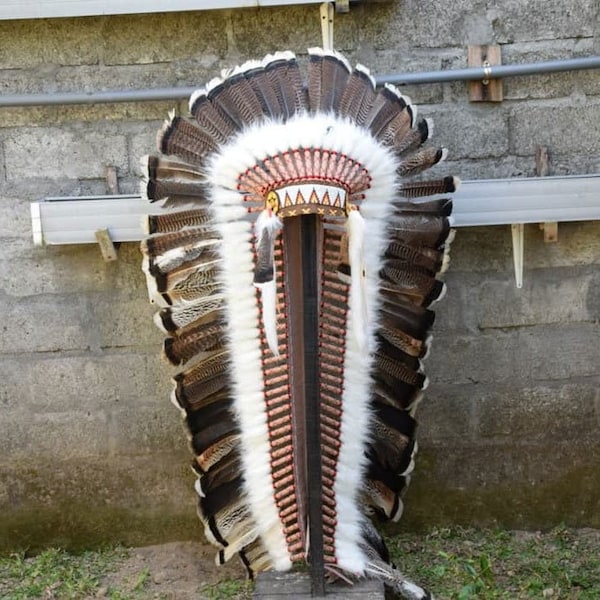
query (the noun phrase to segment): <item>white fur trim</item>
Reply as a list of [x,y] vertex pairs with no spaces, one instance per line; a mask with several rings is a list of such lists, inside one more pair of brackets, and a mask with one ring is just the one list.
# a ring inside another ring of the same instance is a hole
[[[368,561],[360,547],[363,517],[358,498],[367,462],[364,451],[370,431],[369,391],[372,384],[370,376],[379,304],[378,295],[380,262],[386,245],[385,233],[398,183],[396,172],[398,161],[392,153],[381,146],[362,128],[331,115],[310,115],[300,114],[285,123],[274,122],[251,126],[213,156],[208,168],[209,180],[214,186],[212,207],[222,239],[223,279],[226,294],[231,300],[229,310],[231,348],[244,347],[244,352],[234,352],[232,371],[236,393],[236,409],[245,433],[242,441],[246,489],[253,515],[261,527],[260,534],[277,569],[289,568],[289,560],[285,539],[274,502],[269,471],[268,438],[262,395],[257,308],[252,284],[251,225],[246,221],[231,222],[231,211],[240,206],[242,196],[237,190],[238,176],[265,158],[297,147],[323,147],[348,155],[363,164],[372,178],[371,187],[365,191],[360,211],[365,227],[363,257],[365,276],[364,288],[366,321],[365,342],[358,344],[352,328],[364,326],[365,316],[360,317],[356,308],[350,311],[346,343],[344,405],[341,427],[340,457],[334,487],[337,502],[336,557],[340,568],[355,573],[363,573]],[[238,308],[243,298],[244,310]]]
[[[213,185],[212,192],[213,212],[216,218],[215,226],[223,241],[220,249],[222,260],[221,279],[228,302],[226,306],[228,322],[228,343],[231,350],[231,370],[234,392],[234,407],[241,426],[242,458],[245,476],[244,485],[251,512],[274,567],[278,570],[288,570],[291,566],[284,533],[273,497],[270,467],[267,421],[264,402],[264,385],[262,380],[260,338],[257,324],[259,316],[253,279],[252,240],[252,224],[247,221],[230,221],[232,215],[245,216],[246,210],[238,205],[242,202],[241,194]],[[216,177],[214,172],[208,176],[214,181]]]

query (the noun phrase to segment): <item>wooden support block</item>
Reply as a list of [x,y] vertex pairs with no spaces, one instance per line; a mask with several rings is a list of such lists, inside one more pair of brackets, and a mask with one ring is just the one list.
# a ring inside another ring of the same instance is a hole
[[537,176],[542,177],[548,176],[549,172],[549,162],[548,151],[547,147],[543,146],[537,146],[535,152],[536,174]]
[[326,596],[312,596],[311,591],[311,585],[309,573],[289,572],[283,573],[272,571],[260,573],[256,579],[256,584],[252,600],[309,600],[320,597],[329,600],[385,600],[385,590],[382,582],[369,579],[362,580],[352,585],[342,583],[330,584],[326,586]]
[[[540,177],[548,176],[549,172],[549,166],[548,149],[544,146],[537,146],[535,155],[536,169],[536,175]],[[546,222],[540,224],[540,229],[542,229],[544,234],[544,243],[553,243],[558,241],[558,223],[554,222]]]
[[106,262],[116,261],[118,258],[117,252],[109,233],[107,229],[102,229],[95,232],[95,237],[100,247],[101,252],[103,257]]
[[[469,100],[472,102],[503,102],[503,88],[501,79],[492,79],[483,77],[482,81],[469,81],[468,86]],[[500,46],[476,45],[468,46],[468,67],[490,67],[501,64],[501,50]]]
[[558,222],[546,222],[542,224],[544,235],[544,243],[553,243],[558,241]]
[[335,3],[335,8],[336,12],[341,13],[348,13],[350,10],[350,4],[349,0],[336,0]]
[[117,172],[116,167],[112,165],[107,165],[105,168],[105,172],[106,186],[107,194],[112,195],[119,194],[119,190]]

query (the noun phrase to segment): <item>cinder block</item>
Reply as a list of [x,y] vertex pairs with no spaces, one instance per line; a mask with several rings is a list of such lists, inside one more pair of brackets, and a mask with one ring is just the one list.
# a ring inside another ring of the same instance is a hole
[[[473,385],[464,384],[458,385],[433,383],[424,391],[424,398],[417,409],[416,418],[419,424],[417,434],[419,444],[430,445],[463,446],[473,444],[473,438],[477,435],[475,416],[475,405],[477,397],[477,390]],[[429,372],[426,363],[425,372]]]
[[[424,106],[420,114],[433,117],[435,128],[435,143],[447,147],[449,151],[449,158],[455,160],[467,157],[472,158],[499,157],[505,155],[508,150],[508,128],[507,117],[503,110],[487,105],[463,107],[457,109],[445,106],[441,108]],[[443,165],[444,170],[448,169],[448,165]],[[492,130],[495,135],[489,135]],[[456,174],[462,177],[462,173]]]
[[431,48],[440,48],[462,46],[471,34],[466,26],[467,21],[474,29],[471,35],[485,38],[490,28],[486,21],[477,16],[486,12],[486,5],[482,2],[468,2],[461,0],[453,2],[446,0],[435,3],[403,3],[375,4],[365,8],[368,19],[360,29],[360,39],[370,42],[377,48],[404,48],[409,49],[422,47]]
[[[100,61],[102,44],[101,29],[104,19],[91,17],[83,19],[72,19],[68,18],[50,19],[4,20],[0,22],[0,38],[3,42],[0,48],[0,69],[15,69],[38,68],[37,78],[48,77],[55,65],[97,65]],[[48,73],[43,73],[44,68]]]
[[513,0],[496,5],[488,11],[488,18],[492,21],[494,37],[497,43],[508,43],[516,41],[526,41],[585,37],[594,36],[594,25],[597,21],[597,6],[594,0],[583,0],[576,5],[576,11],[572,5],[556,0],[531,0],[526,3],[522,3],[517,0]]
[[[347,57],[352,65],[359,63],[368,67],[373,75],[380,76],[398,73],[409,73],[423,71],[433,71],[441,69],[443,62],[438,51],[426,49],[413,49],[409,51],[403,48],[394,47],[383,49],[376,49],[364,40],[354,51],[347,53]],[[401,93],[408,96],[417,105],[442,103],[443,97],[443,84],[420,84],[418,85],[404,85],[400,86]]]
[[20,411],[25,420],[30,412],[38,413],[79,411],[90,412],[113,410],[120,407],[170,404],[168,398],[171,388],[170,379],[173,371],[160,360],[157,352],[141,353],[131,350],[112,353],[73,355],[46,353],[24,356],[3,356],[0,362],[0,373],[3,383],[0,393],[0,404],[10,410]]
[[[525,247],[525,268],[536,269],[570,267],[590,265],[600,265],[600,222],[596,221],[574,222],[560,223],[558,227],[558,244],[543,243],[543,232],[533,224],[526,229]],[[565,270],[561,270],[556,272],[561,277]]]
[[150,304],[146,294],[142,293],[125,291],[119,292],[94,294],[90,296],[91,310],[90,318],[91,318],[99,346],[103,348],[135,346],[148,346],[160,349],[164,334],[154,325],[153,315],[157,308]]
[[482,438],[502,439],[515,444],[547,443],[551,440],[562,441],[587,439],[591,441],[597,439],[598,419],[596,412],[596,405],[600,397],[598,382],[595,377],[562,384],[542,384],[535,386],[526,385],[522,387],[514,385],[492,386],[479,386],[470,390],[474,403],[477,416],[476,434]]
[[470,447],[440,445],[436,447],[421,445],[417,467],[405,500],[403,527],[431,527],[432,523],[443,526],[450,526],[458,524],[521,529],[546,528],[566,523],[578,527],[596,527],[600,525],[597,503],[600,492],[600,480],[597,475],[600,464],[598,458],[600,450],[597,440],[566,440],[551,438],[544,444],[517,444],[511,441],[486,445],[478,442]]
[[572,269],[545,269],[526,273],[523,288],[517,289],[512,278],[501,279],[486,277],[475,292],[477,296],[476,308],[478,325],[481,329],[511,327],[551,323],[570,323],[595,320],[600,313],[600,307],[589,301],[593,293],[600,285],[600,276],[596,269],[576,270]]
[[180,12],[137,15],[125,15],[115,16],[106,22],[102,47],[103,61],[105,65],[119,65],[153,63],[167,63],[208,52],[223,55],[227,52],[228,37],[226,27],[227,13],[220,11],[199,11],[197,12]]
[[2,386],[0,386],[0,406],[3,411],[18,407],[21,403],[27,404],[29,396],[27,386],[27,382],[29,370],[22,359],[11,356],[2,355],[0,358],[0,381],[2,381]]
[[[254,10],[234,11],[230,15],[233,47],[229,56],[237,54],[242,57],[260,59],[265,55],[276,50],[290,50],[300,55],[306,54],[307,48],[322,45],[319,9],[317,5],[300,7],[294,6],[264,10],[258,9]],[[341,29],[338,31],[338,21],[344,24],[344,19],[336,17],[335,30],[335,46],[341,50],[349,47],[349,40],[344,40]],[[348,32],[352,36],[352,23]]]
[[[0,239],[9,237],[10,238],[17,236],[27,237],[31,235],[31,228],[30,205],[28,200],[21,198],[16,198],[4,193],[0,192]],[[3,166],[1,149],[0,151],[0,160]],[[0,166],[0,177],[2,177],[2,166]]]
[[[525,225],[525,254],[524,265],[526,282],[535,275],[535,270],[600,264],[600,223],[591,221],[560,223],[558,229],[559,242],[555,244],[543,243],[543,233],[536,224]],[[473,284],[483,280],[486,272],[493,273],[505,272],[509,276],[513,276],[512,241],[509,225],[496,226],[457,228],[455,239],[451,247],[450,264],[446,277],[449,282],[457,278],[458,274],[473,273]],[[557,275],[562,277],[564,271],[558,271]],[[553,276],[549,273],[548,277],[551,281]]]
[[428,359],[428,373],[433,382],[440,384],[447,383],[481,383],[559,380],[574,377],[597,376],[600,362],[600,346],[597,342],[600,331],[596,323],[561,324],[488,331],[479,335],[458,335],[450,333],[437,334],[435,350]]
[[34,247],[32,239],[25,239],[22,244],[22,252],[10,258],[3,256],[0,260],[0,288],[7,294],[13,296],[28,296],[42,294],[65,294],[87,292],[117,290],[138,291],[143,296],[146,292],[145,278],[141,270],[141,256],[138,243],[124,243],[118,247],[118,261],[108,263],[103,260],[99,247],[95,244]]
[[479,278],[483,277],[485,273],[506,272],[512,270],[512,247],[510,226],[495,226],[457,228],[455,237],[450,249],[450,262],[448,271],[445,277],[449,282],[467,273],[472,274],[475,281]]
[[59,177],[84,178],[103,177],[105,166],[109,164],[126,171],[128,164],[126,137],[105,124],[100,128],[88,126],[75,128],[57,127],[23,128],[13,131],[5,141],[6,161],[6,175],[8,180],[44,177],[54,178]]
[[[139,178],[142,176],[141,160],[144,155],[157,153],[157,142],[156,144],[157,133],[162,125],[162,121],[154,121],[152,122],[143,122],[138,124],[135,132],[130,133],[130,163],[129,170]],[[166,111],[163,116],[163,120],[169,116]]]
[[109,451],[106,417],[102,411],[96,411],[32,413],[25,417],[21,411],[16,412],[10,411],[3,415],[0,427],[4,455],[14,461],[22,459],[34,459],[42,457],[46,460],[62,460],[67,452],[71,459],[77,458],[105,456]]
[[[554,154],[567,153],[573,154],[582,153],[596,153],[598,148],[598,137],[595,128],[589,125],[600,121],[600,103],[589,100],[584,104],[575,106],[570,99],[563,102],[558,102],[545,106],[518,105],[513,108],[509,122],[510,140],[511,151],[518,155],[533,155],[537,145],[548,146]],[[557,135],[556,123],[562,123],[566,124]]]
[[[116,408],[108,413],[109,442],[112,454],[118,456],[150,454],[160,451],[167,452],[179,452],[189,449],[186,431],[179,411],[172,405],[167,396],[156,400],[153,404],[138,405],[138,402],[121,403],[121,408]],[[190,450],[188,458],[188,464],[192,459],[192,454]]]
[[8,354],[24,352],[50,352],[86,349],[93,345],[94,335],[90,328],[90,312],[87,299],[80,295],[39,295],[5,301],[1,309],[5,325],[0,344],[0,352]]
[[196,499],[185,454],[159,453],[140,456],[112,457],[102,456],[70,459],[67,447],[63,445],[62,457],[48,457],[38,454],[26,459],[0,464],[0,489],[7,490],[8,503],[0,505],[0,553],[22,548],[38,550],[48,547],[59,547],[74,550],[83,550],[118,543],[137,546],[194,539],[199,543],[203,543],[202,528],[195,514]]
[[490,179],[531,176],[535,176],[535,162],[534,153],[532,152],[531,157],[518,157],[511,155],[494,158],[481,158],[473,159],[461,158],[455,159],[453,153],[453,148],[450,144],[448,147],[449,152],[447,161],[441,165],[446,173],[456,175],[465,180]]

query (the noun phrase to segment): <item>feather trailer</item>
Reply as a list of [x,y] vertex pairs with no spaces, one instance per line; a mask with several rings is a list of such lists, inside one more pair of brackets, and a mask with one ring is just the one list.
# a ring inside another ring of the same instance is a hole
[[[435,313],[428,306],[444,293],[439,274],[445,269],[451,234],[451,201],[441,195],[451,194],[459,183],[452,176],[410,183],[403,179],[442,161],[446,152],[422,145],[432,133],[430,120],[416,121],[416,108],[391,85],[378,91],[368,69],[359,65],[352,70],[343,56],[333,51],[310,48],[306,90],[295,56],[282,51],[226,71],[195,93],[190,100],[191,120],[172,116],[159,133],[159,155],[146,159],[143,194],[181,206],[147,219],[148,238],[141,245],[151,298],[161,306],[154,320],[166,334],[164,357],[177,368],[172,399],[182,412],[194,457],[198,511],[207,537],[218,549],[218,565],[238,554],[250,575],[266,569],[287,570],[300,561],[321,561],[329,578],[353,581],[361,577],[379,577],[406,599],[431,597],[392,566],[384,542],[368,518],[396,520],[401,516],[417,450],[415,410],[428,383],[421,364],[427,352]],[[321,498],[317,512],[309,502],[309,487]],[[311,536],[315,525],[323,544]]]

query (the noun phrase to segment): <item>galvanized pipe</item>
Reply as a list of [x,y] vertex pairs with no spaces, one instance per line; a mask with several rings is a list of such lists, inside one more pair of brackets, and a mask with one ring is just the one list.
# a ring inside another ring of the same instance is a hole
[[[410,73],[400,73],[377,76],[376,81],[379,86],[389,82],[396,85],[438,83],[457,81],[468,81],[540,74],[600,68],[600,56],[548,61],[544,62],[494,66]],[[198,87],[177,87],[175,88],[164,88],[133,90],[119,90],[83,93],[11,94],[0,96],[0,107],[10,107],[92,104],[127,102],[170,101],[188,98]]]

